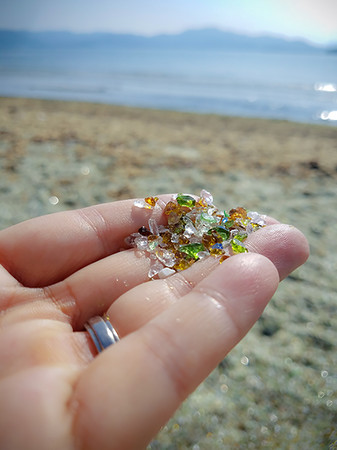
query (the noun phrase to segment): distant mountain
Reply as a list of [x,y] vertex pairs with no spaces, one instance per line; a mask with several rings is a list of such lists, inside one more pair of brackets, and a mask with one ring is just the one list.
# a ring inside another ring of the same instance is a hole
[[174,35],[165,34],[148,37],[130,34],[99,33],[79,34],[68,32],[56,31],[38,32],[20,31],[0,30],[0,49],[4,50],[21,49],[70,49],[89,48],[96,49],[101,48],[110,49],[138,49],[142,48],[161,49],[173,49],[224,50],[247,51],[306,53],[325,51],[329,49],[315,46],[300,40],[288,40],[270,35],[262,36],[250,36],[223,31],[216,29],[200,29],[187,31]]

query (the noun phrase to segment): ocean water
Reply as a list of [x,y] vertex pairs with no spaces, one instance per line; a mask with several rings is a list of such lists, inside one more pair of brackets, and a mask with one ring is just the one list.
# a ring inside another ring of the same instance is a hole
[[283,119],[293,121],[337,124],[337,55],[325,53],[304,54],[227,52],[223,51],[148,50],[104,50],[82,49],[78,50],[56,51],[39,50],[0,52],[0,96],[13,96],[98,102],[143,107],[241,116]]

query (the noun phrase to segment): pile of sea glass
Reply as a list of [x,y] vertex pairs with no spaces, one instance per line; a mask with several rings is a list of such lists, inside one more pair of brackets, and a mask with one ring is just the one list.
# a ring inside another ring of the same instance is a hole
[[142,226],[137,232],[130,235],[126,240],[127,244],[147,254],[151,260],[150,270],[148,274],[149,278],[165,278],[179,271],[185,270],[197,261],[209,256],[214,256],[219,258],[220,263],[232,255],[248,251],[244,242],[249,234],[265,226],[265,217],[255,212],[249,212],[241,206],[227,211],[221,211],[213,205],[213,196],[208,192],[202,189],[199,199],[185,194],[174,195],[171,200],[165,203],[157,197],[148,197],[143,200],[135,200],[134,206],[140,208],[159,210],[168,218],[165,225],[159,223],[153,218],[148,219],[148,226]]

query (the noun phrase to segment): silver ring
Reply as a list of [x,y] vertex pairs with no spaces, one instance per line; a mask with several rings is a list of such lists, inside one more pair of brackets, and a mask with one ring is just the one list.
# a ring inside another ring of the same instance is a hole
[[99,352],[103,351],[107,347],[116,343],[120,340],[118,335],[116,331],[111,324],[108,318],[103,318],[99,316],[96,316],[88,320],[85,327],[94,343],[96,348]]

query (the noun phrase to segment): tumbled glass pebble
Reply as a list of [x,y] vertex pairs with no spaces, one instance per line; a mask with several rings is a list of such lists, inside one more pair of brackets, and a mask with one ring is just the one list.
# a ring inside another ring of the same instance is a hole
[[244,208],[240,207],[238,207],[234,209],[231,209],[229,213],[231,221],[236,219],[241,218],[245,219],[247,216],[247,212]]
[[223,248],[221,244],[215,244],[209,251],[212,256],[222,255],[223,253]]
[[212,194],[207,191],[203,189],[202,191],[201,189],[200,195],[201,199],[205,201],[208,205],[212,205],[213,203],[213,198]]
[[142,199],[138,199],[134,201],[134,206],[140,208],[148,209],[152,209],[152,206],[145,202],[146,201]]
[[164,264],[167,267],[173,267],[176,262],[176,258],[174,254],[170,251],[165,249],[159,248],[157,247],[155,253],[160,262]]
[[231,244],[233,252],[237,254],[240,253],[248,252],[248,250],[243,244],[241,241],[234,239],[233,240]]
[[179,271],[185,270],[191,266],[193,264],[194,260],[192,258],[188,260],[184,258],[181,258],[180,260],[179,258],[174,266],[174,270],[175,269]]
[[160,279],[164,279],[171,275],[172,275],[177,272],[175,270],[168,267],[165,267],[159,271],[158,274],[157,274]]
[[245,234],[236,234],[235,236],[235,240],[237,240],[241,242],[242,242],[246,239],[248,235],[244,233]]
[[159,242],[158,236],[152,235],[151,235],[147,237],[148,241],[148,246],[150,250],[153,250],[158,246]]
[[165,215],[169,215],[173,212],[180,212],[181,208],[180,207],[178,204],[172,201],[169,201],[166,205],[164,209],[164,213]]
[[157,221],[155,219],[151,218],[150,218],[148,222],[150,231],[154,235],[159,235],[159,231]]
[[134,242],[138,250],[146,250],[148,247],[148,240],[146,236],[140,236],[142,237],[137,237]]
[[138,229],[138,233],[139,233],[144,236],[149,236],[151,233],[150,229],[149,231],[145,226],[143,226]]
[[212,229],[208,231],[208,234],[211,234],[215,232],[217,234],[224,240],[227,240],[230,236],[230,231],[224,227],[223,226],[219,226],[219,227],[212,228]]
[[180,194],[178,194],[176,199],[178,204],[184,207],[188,207],[191,208],[195,205],[196,201],[194,198],[188,195]]
[[212,248],[212,247],[218,242],[216,238],[213,234],[209,235],[207,234],[202,237],[202,244],[208,249]]
[[144,200],[146,203],[152,207],[154,207],[158,200],[158,197],[146,197]]
[[205,222],[213,224],[217,222],[217,218],[207,213],[201,213],[200,219]]
[[201,251],[205,251],[205,247],[201,244],[197,243],[192,243],[194,244],[189,244],[183,245],[179,247],[179,251],[185,253],[192,258],[197,259],[198,259],[198,253]]
[[229,255],[222,255],[219,259],[220,264],[225,261],[225,260],[229,258]]
[[251,211],[247,213],[248,217],[253,223],[258,225],[261,226],[261,227],[266,225],[265,217],[260,215],[260,214],[254,211]]

